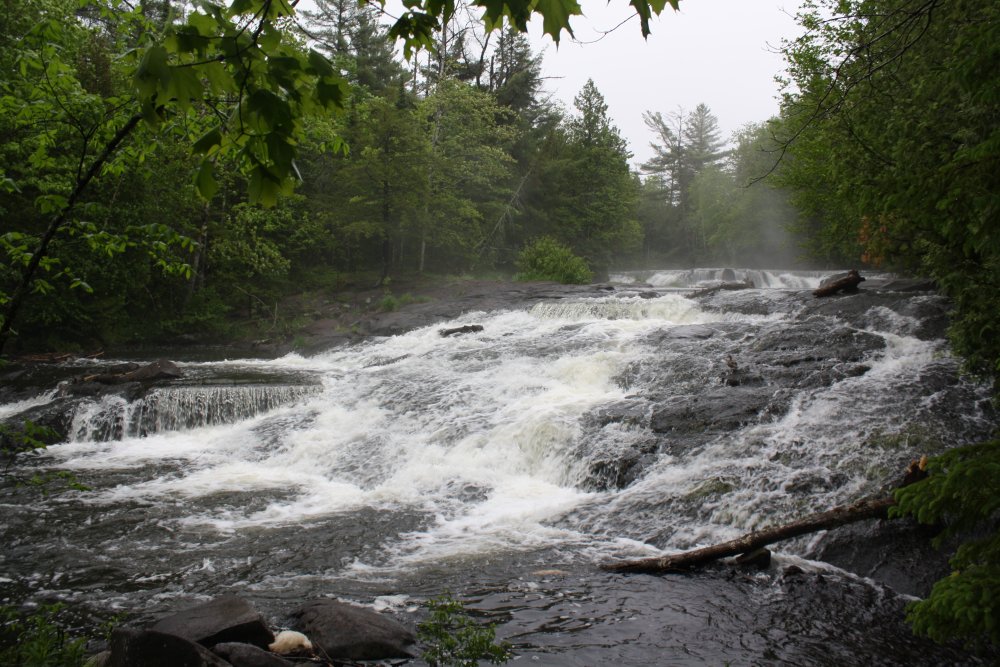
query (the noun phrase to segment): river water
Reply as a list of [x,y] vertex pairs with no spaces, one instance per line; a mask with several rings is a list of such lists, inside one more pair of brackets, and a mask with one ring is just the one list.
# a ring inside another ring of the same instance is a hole
[[[413,624],[422,600],[449,590],[497,627],[523,661],[549,665],[801,664],[941,664],[970,660],[961,653],[913,638],[901,619],[907,593],[810,558],[821,536],[778,545],[772,567],[760,573],[718,566],[688,576],[611,575],[598,569],[601,563],[705,545],[870,495],[881,495],[914,457],[987,436],[996,425],[985,388],[961,378],[943,339],[947,302],[930,292],[902,291],[884,275],[860,294],[817,301],[807,291],[821,279],[815,272],[704,271],[621,273],[605,296],[544,301],[529,309],[468,313],[459,319],[310,356],[183,363],[185,378],[137,396],[106,395],[73,401],[69,442],[50,447],[40,466],[74,473],[92,489],[43,497],[8,486],[2,489],[0,596],[10,602],[63,600],[96,617],[123,610],[138,622],[214,594],[235,593],[249,598],[276,623],[304,598],[332,596],[386,610]],[[0,408],[0,416],[15,419],[61,399],[50,387]],[[692,291],[723,280],[750,280],[750,290]],[[440,328],[480,323],[480,333],[442,338]],[[68,370],[86,375],[108,362],[84,361]]]

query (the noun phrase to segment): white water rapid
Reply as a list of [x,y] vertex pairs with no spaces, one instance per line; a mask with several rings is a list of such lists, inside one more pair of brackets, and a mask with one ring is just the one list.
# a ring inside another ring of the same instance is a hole
[[[483,604],[508,611],[512,629],[543,655],[552,635],[521,614],[532,605],[512,597],[555,591],[527,573],[540,567],[589,572],[577,582],[593,617],[587,628],[631,623],[634,613],[595,602],[598,563],[703,545],[881,491],[913,456],[988,432],[994,422],[984,408],[985,389],[960,379],[942,338],[926,331],[928,318],[944,312],[943,300],[930,294],[875,296],[849,314],[815,301],[802,289],[814,286],[812,274],[734,271],[734,280],[751,280],[758,288],[694,298],[665,287],[675,272],[653,272],[605,297],[543,302],[528,310],[472,312],[452,321],[307,357],[181,364],[198,372],[300,374],[320,379],[309,388],[238,389],[210,404],[255,392],[251,407],[207,414],[192,389],[159,390],[136,402],[116,398],[77,409],[70,441],[49,448],[44,465],[73,472],[93,488],[45,505],[46,517],[73,508],[72,544],[127,583],[101,587],[103,599],[130,609],[152,594],[163,600],[201,589],[237,586],[274,599],[330,587],[342,595],[422,595],[478,580]],[[633,656],[614,663],[614,652],[580,653],[563,646],[547,664],[595,664],[651,664]],[[763,649],[725,642],[706,654],[708,660],[755,661]],[[0,576],[36,577],[45,591],[63,588],[43,566],[29,574],[7,560]],[[801,567],[809,539],[776,548]],[[442,338],[440,328],[480,324],[483,332]],[[780,583],[757,582],[745,594],[773,601],[768,590]],[[78,555],[54,565],[67,578]],[[671,611],[689,622],[700,613],[691,608]],[[648,657],[660,650],[637,639]],[[622,582],[632,597],[645,595]]]

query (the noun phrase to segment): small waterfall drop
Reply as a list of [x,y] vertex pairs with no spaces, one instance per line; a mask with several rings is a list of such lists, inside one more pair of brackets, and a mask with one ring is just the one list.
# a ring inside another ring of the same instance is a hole
[[130,400],[118,395],[109,395],[82,403],[77,409],[72,421],[71,436],[74,441],[105,441],[141,437],[166,431],[187,430],[216,425],[236,423],[315,393],[320,389],[314,386],[286,385],[236,385],[232,386],[187,386],[154,388],[142,398]]

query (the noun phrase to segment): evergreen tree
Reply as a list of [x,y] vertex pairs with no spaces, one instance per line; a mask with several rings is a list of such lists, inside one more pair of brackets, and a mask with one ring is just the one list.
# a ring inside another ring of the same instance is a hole
[[360,4],[353,0],[315,0],[316,10],[302,10],[306,25],[304,31],[308,39],[316,41],[318,47],[334,62],[348,72],[348,80],[378,96],[396,90],[408,76],[405,68],[397,59],[392,41],[387,30],[379,23],[380,13],[378,9],[368,4]]
[[641,244],[641,229],[636,218],[638,198],[638,181],[629,171],[628,160],[631,156],[619,131],[611,123],[604,98],[591,80],[587,82],[574,101],[578,113],[552,132],[542,146],[537,173],[530,192],[534,219],[526,222],[526,231],[532,236],[551,236],[584,258],[599,273],[607,270],[615,260],[638,249]]

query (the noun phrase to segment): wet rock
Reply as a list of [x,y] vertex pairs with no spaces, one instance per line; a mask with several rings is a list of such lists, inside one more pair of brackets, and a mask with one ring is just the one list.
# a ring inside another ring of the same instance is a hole
[[91,656],[85,664],[85,667],[106,667],[110,666],[111,654],[110,650],[104,650]]
[[112,631],[110,643],[110,657],[107,663],[109,667],[232,667],[229,663],[197,643],[176,635],[150,630],[120,627]]
[[404,658],[415,657],[414,646],[416,639],[412,632],[394,620],[367,609],[331,600],[315,600],[305,604],[291,614],[294,621],[294,628],[306,634],[320,653],[334,659],[347,660],[375,660],[389,658]]
[[934,582],[948,575],[951,570],[948,564],[949,548],[935,549],[930,543],[939,531],[935,528],[918,524],[914,520],[865,522],[842,527],[823,536],[805,557],[815,560],[821,560],[863,577],[878,581],[899,593],[924,597],[928,595]]
[[155,623],[150,629],[160,632],[175,635],[208,646],[225,642],[237,642],[251,644],[265,649],[274,639],[264,620],[263,616],[246,601],[236,596],[223,596],[164,618]]
[[291,667],[294,663],[274,654],[252,645],[243,643],[226,642],[217,644],[212,648],[212,652],[223,658],[233,667]]
[[771,553],[769,549],[762,547],[737,556],[734,561],[736,565],[759,570],[765,570],[770,567],[771,559]]
[[712,337],[719,333],[717,329],[711,326],[699,324],[690,324],[667,327],[655,333],[650,342],[654,344],[664,344],[671,341],[682,340],[704,340]]
[[84,378],[85,381],[92,381],[104,384],[121,384],[133,382],[150,382],[160,380],[168,380],[183,377],[183,372],[175,363],[166,359],[162,359],[126,372],[101,374]]
[[715,387],[696,395],[680,397],[654,411],[650,423],[653,432],[683,434],[710,431],[723,431],[737,428],[757,422],[761,413],[770,401],[770,395],[755,388],[738,386],[740,387]]
[[624,449],[595,453],[589,457],[586,487],[591,490],[601,491],[605,490],[626,488],[641,477],[647,467],[655,463],[660,445],[655,439],[645,439]]
[[592,424],[599,428],[612,423],[621,423],[633,426],[641,426],[646,422],[650,409],[650,402],[640,399],[624,400],[601,406],[584,416],[584,423]]

